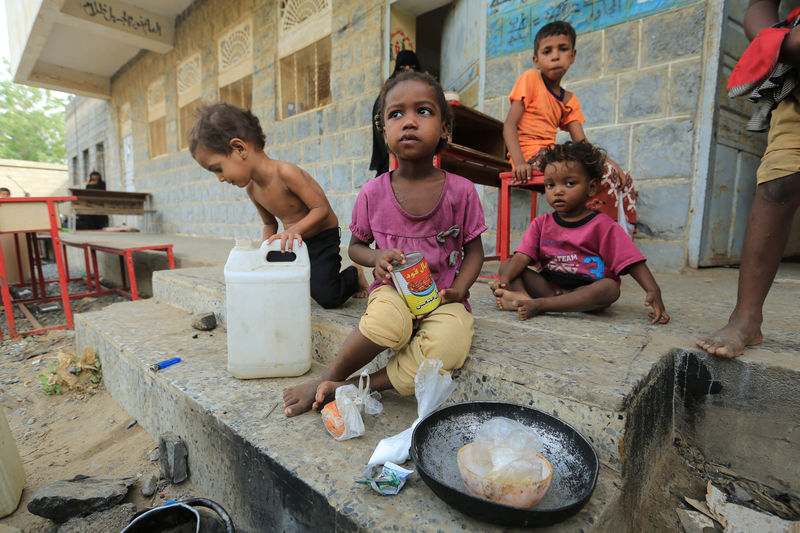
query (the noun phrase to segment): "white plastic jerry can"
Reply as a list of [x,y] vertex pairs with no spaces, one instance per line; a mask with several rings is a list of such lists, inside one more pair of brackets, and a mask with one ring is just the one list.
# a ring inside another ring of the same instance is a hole
[[2,406],[0,406],[0,518],[8,515],[15,511],[19,503],[25,480],[25,474],[20,456],[6,419]]
[[237,240],[224,267],[226,286],[226,313],[228,356],[228,370],[232,376],[240,379],[300,376],[311,368],[310,289],[310,262],[305,244],[299,247],[294,241],[293,252],[281,253],[279,239],[268,245],[265,240],[259,248],[250,247]]

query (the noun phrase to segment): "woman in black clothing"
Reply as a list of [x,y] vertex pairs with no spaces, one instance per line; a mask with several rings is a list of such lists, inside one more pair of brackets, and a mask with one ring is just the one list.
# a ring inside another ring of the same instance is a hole
[[[108,215],[76,215],[76,229],[85,229],[89,230],[94,229],[101,229],[108,226]],[[106,185],[102,178],[101,174],[98,171],[94,170],[89,175],[89,180],[84,188],[89,189],[106,190]]]
[[[376,177],[382,174],[389,171],[389,154],[382,133],[378,128],[376,124],[379,112],[378,106],[379,104],[377,97],[373,105],[372,116],[372,121],[373,143],[372,155],[369,170],[376,170]],[[420,71],[421,69],[418,58],[414,52],[407,50],[402,50],[397,54],[394,71],[390,77],[391,78],[404,71]]]

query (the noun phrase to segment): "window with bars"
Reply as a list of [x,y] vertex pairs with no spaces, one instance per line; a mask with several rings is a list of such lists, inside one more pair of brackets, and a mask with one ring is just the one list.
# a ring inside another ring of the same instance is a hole
[[252,105],[252,75],[248,75],[241,79],[219,88],[219,97],[221,101],[237,106],[244,109],[251,109]]
[[328,104],[331,100],[330,80],[331,60],[331,36],[327,35],[321,39],[281,59],[280,64],[281,79],[282,113],[283,119],[301,112]]
[[252,76],[253,69],[252,44],[252,21],[248,19],[232,28],[218,39],[218,73],[217,77],[219,100],[246,109],[252,109],[252,89],[253,85]]
[[95,164],[95,168],[101,175],[104,180],[106,179],[105,174],[105,162],[104,145],[102,142],[96,144],[95,153],[95,158],[96,162]]
[[284,118],[328,104],[331,100],[330,80],[331,76],[331,30],[332,4],[331,0],[282,0],[280,7],[280,16],[278,48],[280,89],[280,102],[279,117]]
[[193,125],[195,113],[201,104],[201,100],[197,99],[179,108],[179,150],[188,149],[188,135]]
[[150,147],[150,157],[151,159],[167,153],[166,140],[166,117],[161,117],[148,123]]
[[148,87],[147,94],[147,110],[150,156],[151,159],[167,153],[166,130],[166,111],[164,81],[163,76],[155,81]]

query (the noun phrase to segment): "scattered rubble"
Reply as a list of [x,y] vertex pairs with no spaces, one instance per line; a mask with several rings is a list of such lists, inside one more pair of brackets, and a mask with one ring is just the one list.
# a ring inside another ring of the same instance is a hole
[[28,503],[27,508],[29,512],[59,522],[63,522],[73,517],[81,516],[111,508],[123,500],[127,494],[129,487],[138,481],[138,477],[93,477],[82,475],[78,475],[71,479],[57,481],[45,487],[34,494]]
[[707,533],[706,529],[711,528],[711,530],[716,531],[715,523],[712,519],[700,512],[687,510],[679,508],[675,510],[679,517],[685,533]]
[[70,519],[61,526],[56,533],[105,533],[121,531],[129,524],[136,512],[136,506],[130,503],[126,503],[106,510],[94,513],[84,517],[75,517]]
[[772,533],[791,533],[800,531],[800,522],[784,520],[774,515],[757,511],[729,501],[724,492],[719,489],[709,482],[707,486],[706,504],[711,513],[715,516],[717,521],[723,525],[725,533],[742,533],[764,531],[768,531]]

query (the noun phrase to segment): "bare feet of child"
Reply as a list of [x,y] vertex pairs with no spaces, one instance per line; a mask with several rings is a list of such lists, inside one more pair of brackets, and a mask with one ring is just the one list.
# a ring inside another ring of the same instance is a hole
[[525,300],[517,300],[515,301],[520,320],[523,321],[533,317],[541,313],[541,305],[534,299],[527,299]]
[[363,267],[356,264],[355,267],[357,271],[358,277],[358,290],[354,293],[353,297],[358,298],[366,298],[369,293],[369,284],[365,276]]
[[339,382],[331,381],[322,381],[317,387],[313,405],[312,408],[316,411],[321,411],[324,406],[335,399],[335,393],[336,389],[346,384],[346,381]]
[[741,325],[730,321],[726,326],[708,336],[698,339],[696,344],[711,354],[727,358],[732,358],[736,357],[742,353],[744,347],[760,343],[764,339],[759,326],[748,323]]
[[318,379],[308,381],[296,386],[285,389],[283,393],[283,401],[285,416],[292,417],[301,414],[311,409],[314,403],[317,390],[322,380]]
[[508,290],[509,289],[497,289],[495,292],[497,307],[502,310],[515,311],[517,308],[517,301],[530,300],[530,296],[526,293]]

